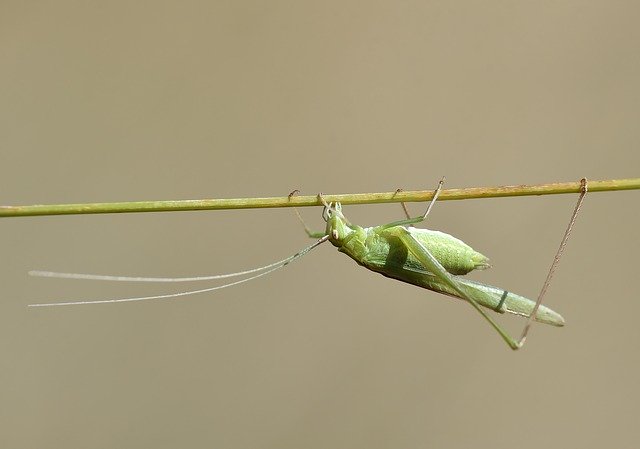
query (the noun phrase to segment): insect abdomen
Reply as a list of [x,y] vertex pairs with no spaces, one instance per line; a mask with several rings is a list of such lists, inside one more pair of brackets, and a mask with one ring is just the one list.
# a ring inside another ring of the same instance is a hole
[[449,273],[457,275],[464,275],[475,269],[485,269],[490,267],[489,260],[486,256],[478,252],[462,241],[448,234],[438,231],[414,228],[407,228],[410,233],[426,247],[429,251],[443,266]]

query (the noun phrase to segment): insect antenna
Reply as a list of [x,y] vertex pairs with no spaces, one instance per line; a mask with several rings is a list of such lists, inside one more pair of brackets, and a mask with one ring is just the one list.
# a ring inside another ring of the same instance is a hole
[[64,273],[45,271],[32,271],[28,273],[33,276],[74,279],[143,282],[186,282],[219,279],[257,273],[244,279],[213,287],[176,293],[150,296],[96,300],[86,300],[66,302],[29,304],[28,307],[42,307],[75,305],[129,302],[162,299],[168,299],[213,291],[237,285],[266,275],[281,268],[302,257],[321,244],[328,240],[328,236],[324,236],[313,244],[286,258],[268,265],[240,272],[219,275],[182,278],[158,278],[117,276],[71,273]]

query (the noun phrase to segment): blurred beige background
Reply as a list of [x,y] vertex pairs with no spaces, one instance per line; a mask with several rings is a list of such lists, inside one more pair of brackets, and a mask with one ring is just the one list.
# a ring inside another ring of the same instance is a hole
[[[535,326],[526,349],[513,354],[478,315],[465,304],[367,272],[329,246],[266,278],[226,290],[175,301],[49,309],[26,309],[29,302],[92,299],[160,293],[176,288],[28,278],[29,269],[168,276],[211,274],[250,268],[288,256],[309,243],[290,209],[1,219],[2,297],[0,304],[0,446],[4,448],[425,448],[638,447],[640,311],[637,278],[640,191],[590,194],[546,301],[568,319],[564,329]],[[640,6],[634,2],[182,2],[3,2],[0,7],[0,204],[20,204],[283,195],[296,188],[307,194],[433,188],[442,174],[455,187],[634,177],[640,175]],[[572,196],[444,202],[436,206],[426,226],[451,232],[492,258],[494,268],[473,278],[536,297],[577,197]],[[401,218],[399,205],[349,207],[345,211],[354,222],[369,226]],[[321,228],[320,208],[304,209],[308,221]],[[521,319],[499,317],[515,334],[521,330]]]

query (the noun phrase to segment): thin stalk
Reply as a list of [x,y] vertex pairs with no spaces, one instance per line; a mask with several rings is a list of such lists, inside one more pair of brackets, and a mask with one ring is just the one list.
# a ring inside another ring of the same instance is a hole
[[[318,206],[322,204],[317,195],[251,198],[146,201],[126,202],[9,206],[0,206],[0,217],[13,217],[84,214],[183,211],[290,207]],[[442,190],[437,201],[506,197],[579,193],[581,189],[581,181],[530,185],[487,187],[478,187]],[[413,202],[422,202],[430,200],[434,194],[433,190],[395,192],[323,195],[325,201],[346,204],[359,204]],[[630,178],[628,179],[587,181],[589,193],[597,192],[640,189],[640,178]]]

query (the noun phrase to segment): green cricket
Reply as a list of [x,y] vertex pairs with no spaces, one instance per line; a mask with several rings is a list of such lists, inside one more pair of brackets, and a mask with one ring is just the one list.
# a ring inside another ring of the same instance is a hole
[[[517,350],[523,346],[532,320],[558,327],[565,325],[564,319],[560,314],[541,304],[545,292],[573,225],[586,191],[586,180],[570,223],[537,301],[532,300],[501,288],[466,279],[462,276],[474,270],[482,270],[490,267],[488,258],[457,238],[443,232],[417,228],[412,226],[425,220],[432,208],[442,188],[444,178],[440,181],[425,214],[411,219],[403,203],[406,219],[382,225],[366,228],[350,223],[344,215],[340,203],[327,203],[320,194],[320,200],[324,206],[322,216],[326,224],[325,232],[312,233],[296,211],[309,237],[320,238],[316,242],[291,256],[268,265],[249,270],[221,275],[175,278],[139,277],[34,271],[29,272],[34,276],[76,279],[139,282],[181,282],[204,281],[249,275],[243,279],[209,288],[162,295],[127,298],[32,304],[31,307],[114,303],[173,298],[212,291],[237,285],[266,275],[302,257],[328,240],[341,252],[349,256],[359,265],[384,276],[469,302],[488,322],[512,349]],[[522,336],[517,341],[492,319],[485,309],[528,317]]]

